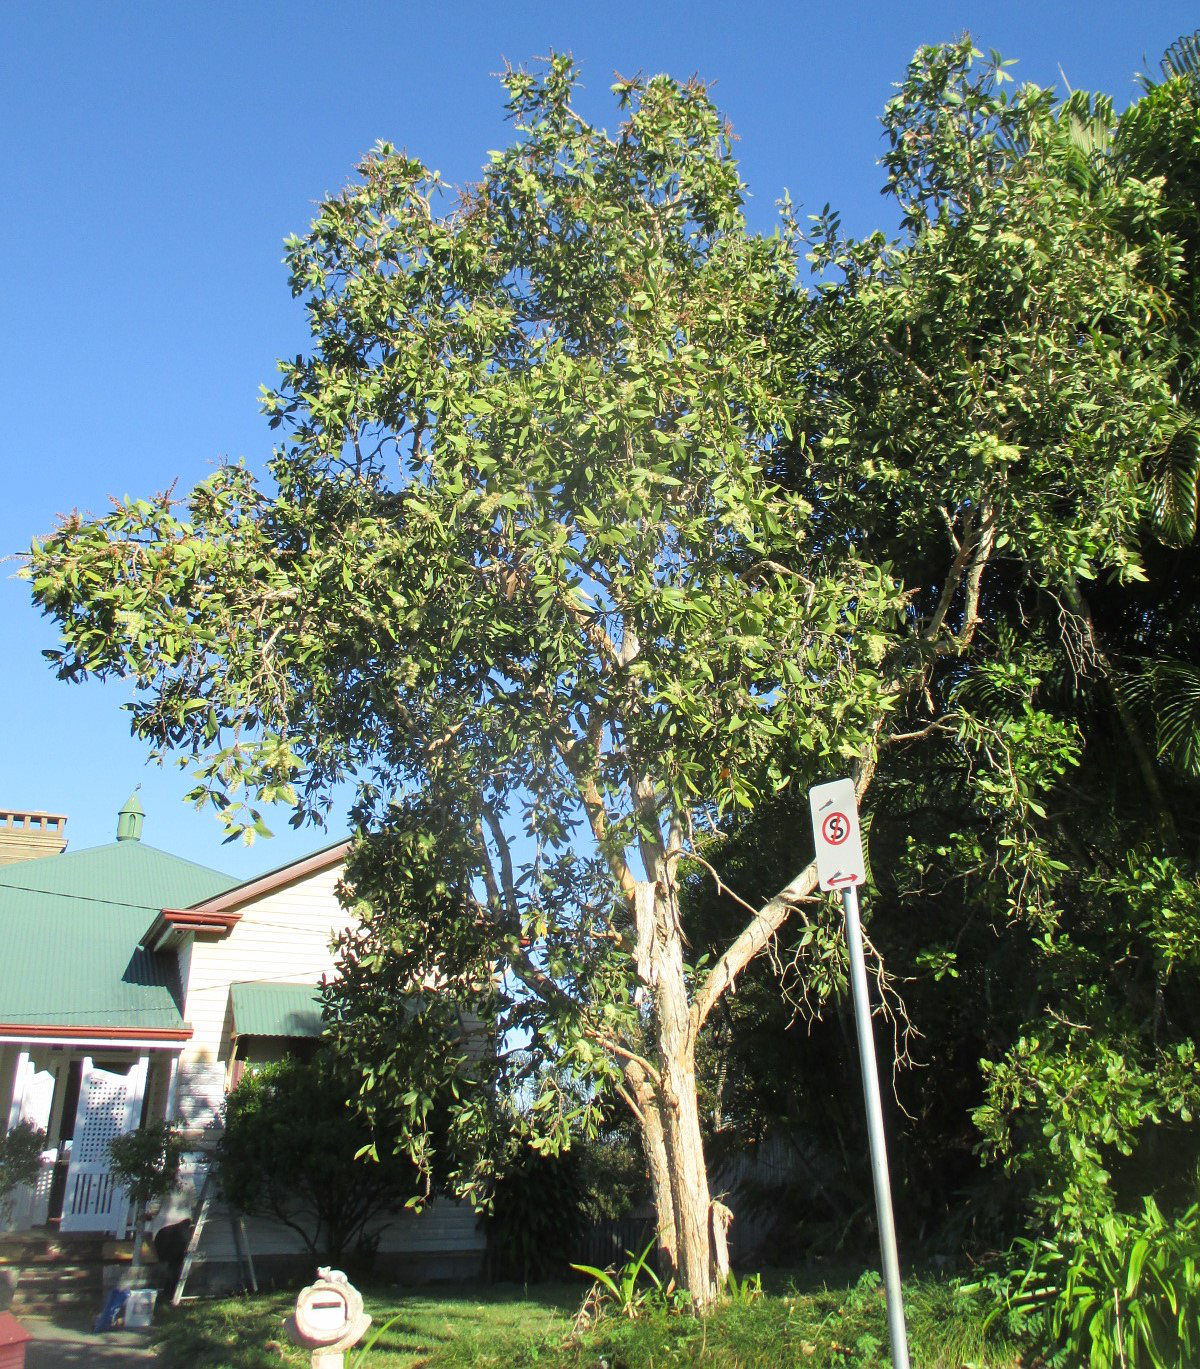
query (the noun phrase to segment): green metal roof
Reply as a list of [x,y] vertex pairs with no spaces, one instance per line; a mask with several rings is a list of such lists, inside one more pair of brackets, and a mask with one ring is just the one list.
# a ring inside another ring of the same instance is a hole
[[321,1033],[323,1024],[320,1003],[320,988],[311,985],[270,982],[245,982],[231,984],[231,994],[234,1030],[236,1035],[283,1037],[318,1037]]
[[0,1023],[79,1027],[178,1028],[182,1025],[175,957],[148,953],[137,946],[151,917],[164,907],[184,907],[232,888],[240,881],[130,839],[109,845],[0,866]]

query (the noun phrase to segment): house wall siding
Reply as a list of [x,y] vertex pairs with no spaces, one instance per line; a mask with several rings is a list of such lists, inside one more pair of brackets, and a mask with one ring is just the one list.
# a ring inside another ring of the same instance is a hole
[[[476,1252],[481,1256],[486,1244],[484,1234],[475,1214],[468,1204],[446,1199],[434,1200],[421,1214],[407,1213],[396,1217],[383,1231],[379,1248],[381,1252],[406,1254]],[[252,1256],[303,1255],[307,1249],[297,1233],[276,1220],[255,1217],[246,1219],[245,1228]],[[217,1202],[212,1205],[202,1244],[203,1258],[211,1264],[237,1260],[237,1252],[233,1235],[232,1213],[225,1204]]]
[[10,1043],[0,1043],[0,1106],[3,1110],[0,1120],[0,1127],[7,1127],[14,1090],[16,1066],[20,1048]]
[[[184,1017],[194,1033],[181,1054],[176,1091],[176,1118],[188,1131],[212,1132],[218,1124],[227,1084],[232,1043],[230,987],[233,983],[261,981],[312,984],[336,973],[332,944],[355,921],[337,902],[336,889],[343,872],[340,864],[259,897],[237,908],[241,918],[226,937],[197,937],[179,954],[180,980],[185,986]],[[380,1254],[420,1277],[470,1276],[479,1272],[486,1244],[485,1235],[469,1205],[437,1199],[422,1214],[402,1213],[389,1223],[380,1241]],[[231,1210],[213,1195],[196,1255],[194,1287],[214,1289],[238,1283],[238,1257]],[[246,1220],[247,1241],[255,1260],[302,1260],[307,1257],[301,1237],[282,1224],[262,1217]],[[185,1165],[180,1188],[160,1215],[159,1224],[194,1215],[206,1166],[204,1156],[194,1154]],[[482,1049],[472,1033],[472,1050]]]
[[242,918],[227,936],[221,939],[197,938],[192,946],[189,963],[180,967],[187,974],[184,1016],[194,1033],[183,1053],[183,1064],[190,1068],[229,1060],[231,1024],[228,987],[235,982],[268,981],[315,984],[325,975],[336,973],[331,945],[336,937],[353,923],[353,918],[337,903],[336,888],[343,871],[339,865],[267,894],[238,910]]

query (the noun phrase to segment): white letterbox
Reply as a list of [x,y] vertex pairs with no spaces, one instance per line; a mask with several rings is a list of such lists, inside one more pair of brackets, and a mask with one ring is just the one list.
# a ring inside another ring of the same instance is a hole
[[319,1268],[317,1281],[301,1290],[287,1328],[289,1336],[295,1343],[310,1350],[313,1369],[339,1369],[344,1362],[344,1351],[359,1342],[371,1323],[371,1317],[364,1313],[362,1297],[341,1271]]

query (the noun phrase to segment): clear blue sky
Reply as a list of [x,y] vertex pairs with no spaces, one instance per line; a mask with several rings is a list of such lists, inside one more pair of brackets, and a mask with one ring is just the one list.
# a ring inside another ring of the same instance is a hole
[[[856,232],[891,221],[880,195],[878,114],[916,46],[971,32],[979,45],[1018,59],[1017,78],[1109,91],[1122,106],[1135,96],[1134,73],[1153,67],[1168,43],[1200,22],[1197,6],[1172,0],[1011,3],[696,3],[374,2],[299,0],[136,3],[5,0],[0,6],[0,256],[6,263],[0,348],[4,480],[0,490],[0,555],[15,556],[68,509],[103,510],[109,497],[194,484],[224,455],[263,463],[270,435],[257,410],[257,385],[272,378],[275,358],[304,347],[303,321],[280,264],[283,236],[306,228],[315,201],[345,184],[358,157],[381,137],[406,147],[453,181],[469,180],[506,136],[495,71],[555,49],[572,51],[585,71],[584,112],[603,122],[614,118],[608,87],[614,72],[700,73],[734,124],[754,222],[765,229],[782,188],[810,210],[832,202]],[[56,683],[39,654],[54,643],[50,624],[35,615],[11,558],[0,576],[0,805],[66,812],[73,849],[111,840],[122,800],[140,782],[150,843],[246,876],[341,835],[289,830],[248,850],[221,846],[217,822],[182,805],[186,776],[148,767],[121,714],[122,688]]]

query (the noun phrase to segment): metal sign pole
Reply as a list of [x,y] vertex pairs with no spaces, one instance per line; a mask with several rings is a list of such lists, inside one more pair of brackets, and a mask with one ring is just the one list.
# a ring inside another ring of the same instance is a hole
[[895,1369],[909,1369],[909,1359],[882,1113],[856,886],[852,884],[841,889],[850,962],[851,983],[866,1110],[893,1365]]

